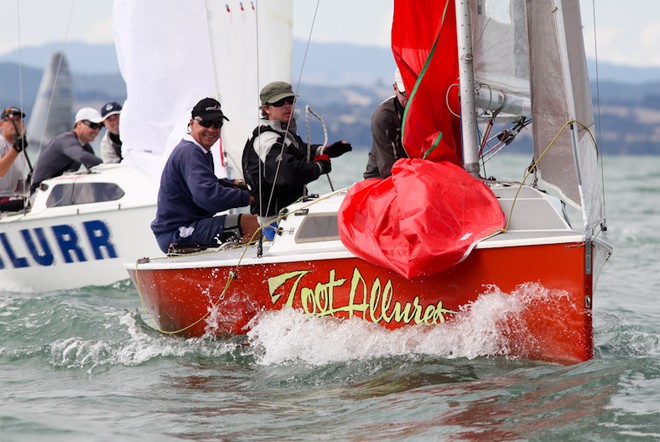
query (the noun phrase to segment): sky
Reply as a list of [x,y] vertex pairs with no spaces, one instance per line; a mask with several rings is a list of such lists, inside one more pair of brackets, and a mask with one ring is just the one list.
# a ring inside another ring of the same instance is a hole
[[[52,41],[69,41],[78,40],[94,43],[107,43],[112,41],[112,0],[0,0],[0,55],[16,48],[43,44]],[[585,31],[585,38],[588,56],[593,57],[596,47],[599,61],[624,65],[660,67],[660,0],[580,0]],[[339,42],[365,45],[388,46],[392,9],[392,0],[320,0],[311,39],[318,42]],[[317,4],[317,0],[294,0],[294,37],[307,40]],[[595,8],[596,38],[594,40],[594,4]]]

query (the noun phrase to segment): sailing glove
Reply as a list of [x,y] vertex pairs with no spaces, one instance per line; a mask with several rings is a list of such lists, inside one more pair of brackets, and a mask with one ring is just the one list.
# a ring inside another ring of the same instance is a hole
[[317,156],[314,160],[314,161],[318,166],[320,170],[321,175],[330,173],[331,171],[331,164],[329,156],[324,154],[324,155]]
[[218,180],[221,186],[225,187],[247,191],[249,190],[247,186],[243,181],[238,179],[232,180],[224,178],[221,178]]
[[343,154],[352,150],[352,145],[345,141],[338,141],[330,145],[325,146],[323,150],[323,154],[324,154],[331,158],[335,158],[340,156]]
[[18,136],[15,141],[13,145],[13,147],[16,151],[20,153],[21,152],[25,149],[27,148],[28,144],[27,140],[22,136]]

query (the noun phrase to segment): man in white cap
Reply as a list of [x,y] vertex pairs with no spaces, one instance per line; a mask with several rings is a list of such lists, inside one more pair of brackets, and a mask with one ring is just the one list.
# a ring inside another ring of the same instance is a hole
[[373,113],[371,122],[372,138],[372,147],[369,153],[366,169],[363,175],[364,179],[373,178],[386,178],[390,176],[393,164],[400,158],[408,158],[403,147],[401,137],[402,116],[408,99],[399,69],[395,73],[393,87],[395,94],[380,104]]
[[103,126],[102,122],[103,118],[96,109],[85,107],[77,112],[73,129],[57,136],[45,146],[39,156],[33,172],[31,188],[32,193],[37,189],[43,180],[59,176],[68,171],[77,171],[83,165],[88,169],[102,163],[101,159],[95,155],[90,144],[98,135]]
[[100,143],[100,154],[104,163],[119,163],[123,160],[122,151],[122,143],[119,132],[120,116],[122,107],[119,103],[113,102],[107,102],[101,109],[101,115],[103,119],[103,123],[106,128],[106,132]]

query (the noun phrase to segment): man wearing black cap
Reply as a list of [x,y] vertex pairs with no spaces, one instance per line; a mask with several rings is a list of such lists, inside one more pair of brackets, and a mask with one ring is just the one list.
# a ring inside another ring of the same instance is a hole
[[179,246],[200,245],[218,245],[229,240],[238,239],[244,242],[249,241],[259,226],[255,215],[246,214],[214,216],[220,212],[249,205],[251,199],[248,191],[240,189],[236,183],[218,179],[215,174],[211,147],[219,140],[223,123],[228,120],[222,112],[220,103],[212,98],[204,98],[193,107],[188,128],[188,133],[174,149],[167,161],[162,173],[158,197],[158,204],[156,217],[151,226],[161,250],[166,253],[174,243]]
[[27,145],[24,133],[24,121],[25,115],[19,108],[11,106],[4,109],[0,115],[2,132],[0,139],[0,211],[12,211],[21,210],[24,206],[24,197],[28,188],[26,183],[29,163],[27,162],[25,149]]
[[327,146],[311,145],[312,152],[307,153],[307,145],[296,132],[296,123],[293,117],[295,95],[290,84],[282,81],[276,81],[265,85],[260,94],[262,119],[243,149],[242,166],[246,181],[255,200],[251,205],[251,213],[267,218],[277,215],[280,210],[302,197],[306,191],[306,185],[331,171],[330,159],[352,150],[351,143],[339,141]]
[[115,102],[107,102],[101,109],[101,115],[103,119],[103,123],[106,129],[106,132],[100,143],[100,155],[104,163],[119,163],[123,160],[122,153],[122,142],[119,133],[120,113],[122,109],[121,105]]

